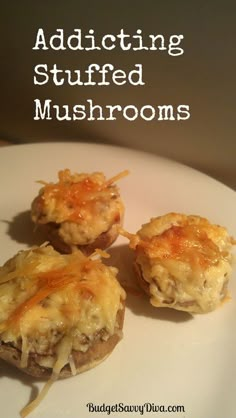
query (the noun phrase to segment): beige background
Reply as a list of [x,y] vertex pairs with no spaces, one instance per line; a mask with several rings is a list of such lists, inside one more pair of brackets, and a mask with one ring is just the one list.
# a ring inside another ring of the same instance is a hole
[[[34,1],[9,2],[3,6],[1,14],[1,97],[0,130],[1,140],[8,140],[13,143],[55,140],[71,140],[110,143],[144,150],[177,160],[207,173],[236,189],[235,100],[235,27],[236,7],[232,1],[103,1]],[[92,27],[96,32],[98,37],[107,33],[117,33],[122,27],[129,33],[135,33],[138,28],[142,29],[144,34],[184,34],[184,55],[176,58],[165,54],[146,52],[124,52],[117,49],[111,52],[94,52],[86,53],[45,51],[32,51],[38,27],[44,28],[46,34],[52,35],[57,28],[64,28],[68,35],[72,33],[74,28],[80,28],[87,32]],[[131,123],[121,117],[115,122],[102,121],[90,122],[86,121],[76,122],[41,121],[37,122],[33,120],[35,98],[51,98],[56,104],[83,104],[86,99],[91,98],[98,104],[119,104],[123,106],[134,103],[137,107],[147,104],[190,104],[191,118],[183,122],[146,122],[140,119]],[[49,65],[56,63],[64,69],[85,68],[91,61],[102,64],[109,62],[118,68],[131,69],[135,63],[143,63],[143,75],[146,85],[142,87],[125,86],[93,87],[56,87],[51,84],[39,87],[33,85],[33,69],[36,64],[45,63]]]

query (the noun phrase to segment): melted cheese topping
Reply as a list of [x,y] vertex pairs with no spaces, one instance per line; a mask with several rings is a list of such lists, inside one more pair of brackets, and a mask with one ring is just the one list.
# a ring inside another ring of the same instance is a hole
[[32,218],[35,223],[45,224],[50,222],[60,224],[59,234],[65,243],[73,245],[84,245],[92,242],[102,233],[108,231],[113,224],[119,222],[123,215],[124,208],[120,198],[118,188],[113,183],[129,173],[125,171],[107,181],[104,174],[98,172],[90,174],[71,174],[69,169],[58,172],[59,181],[55,184],[42,182],[44,186],[40,191],[39,195],[32,204]]
[[230,251],[234,242],[224,227],[210,224],[208,220],[204,218],[173,213],[169,213],[165,216],[154,218],[142,227],[135,236],[125,234],[130,240],[130,246],[136,251],[136,260],[143,278],[148,285],[152,304],[158,307],[166,306],[185,311],[202,313],[210,311],[216,308],[226,296],[226,289],[229,276],[231,272],[232,256]]
[[42,365],[53,368],[52,377],[36,400],[22,411],[22,417],[26,416],[38,403],[45,394],[53,381],[57,378],[61,370],[66,364],[70,364],[73,372],[73,360],[71,356],[72,350],[85,352],[98,338],[105,340],[119,331],[117,321],[117,312],[124,307],[122,302],[126,297],[125,292],[121,287],[116,279],[117,269],[105,266],[98,257],[104,253],[100,252],[95,256],[86,257],[79,251],[69,255],[61,255],[50,246],[42,246],[42,247],[20,252],[0,268],[0,342],[9,343],[22,351],[21,366],[27,367],[28,356],[32,353],[37,353],[36,359]]
[[70,332],[75,340],[74,344],[77,350],[84,349],[84,336],[88,337],[85,342],[92,340],[95,333],[105,329],[110,336],[114,333],[117,312],[120,308],[120,300],[126,297],[116,278],[117,269],[111,267],[107,267],[98,259],[87,258],[80,251],[70,255],[62,255],[56,252],[51,246],[47,246],[21,252],[4,265],[0,270],[0,327],[1,339],[5,342],[12,342],[17,345],[22,336],[30,339],[30,351],[44,354],[52,353],[58,341]]

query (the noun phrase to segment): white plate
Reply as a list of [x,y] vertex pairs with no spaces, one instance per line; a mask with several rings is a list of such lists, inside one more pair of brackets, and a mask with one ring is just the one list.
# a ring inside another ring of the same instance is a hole
[[[124,336],[110,357],[95,369],[67,380],[59,381],[53,386],[45,399],[32,415],[36,418],[70,418],[107,417],[109,411],[97,413],[88,410],[87,403],[109,407],[120,403],[125,407],[148,404],[161,405],[184,405],[185,412],[165,413],[144,412],[143,416],[194,418],[236,418],[235,394],[236,390],[236,334],[235,330],[236,306],[235,271],[231,283],[232,301],[212,313],[189,319],[188,315],[180,312],[153,309],[145,298],[128,295]],[[236,236],[236,196],[234,192],[216,181],[192,169],[155,156],[120,148],[89,144],[58,144],[52,143],[8,147],[0,149],[0,176],[1,192],[0,215],[0,260],[1,264],[20,249],[25,248],[41,238],[32,234],[28,219],[30,205],[39,188],[35,180],[54,180],[58,170],[67,167],[74,171],[104,171],[108,177],[128,168],[131,174],[118,182],[126,207],[125,228],[132,233],[151,217],[174,211],[197,214],[207,217],[213,222],[226,226],[232,235]],[[22,408],[42,385],[14,370],[1,361],[0,366],[1,417],[16,418]],[[113,261],[120,267],[122,277],[132,277],[131,258],[125,238],[119,238],[111,252]],[[138,417],[141,413],[120,412],[111,413],[110,417]]]

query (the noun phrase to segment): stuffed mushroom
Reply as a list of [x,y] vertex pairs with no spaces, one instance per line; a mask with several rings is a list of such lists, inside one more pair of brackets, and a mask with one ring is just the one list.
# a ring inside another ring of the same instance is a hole
[[[43,246],[20,252],[1,267],[0,272],[0,357],[30,375],[49,379],[46,388],[55,380],[60,377],[67,377],[92,368],[105,359],[112,351],[121,338],[123,325],[125,292],[116,279],[117,269],[105,266],[97,256],[86,257],[82,252],[78,251],[72,254],[63,255],[54,250],[51,246]],[[33,405],[38,402],[45,393],[45,388]],[[32,406],[22,412],[23,417],[31,410]]]
[[129,172],[125,171],[108,180],[105,177],[103,173],[97,172],[90,174],[71,174],[69,168],[58,172],[58,182],[54,183],[48,183],[42,182],[43,186],[32,203],[31,210],[31,217],[34,223],[45,231],[45,238],[49,240],[53,247],[62,253],[70,253],[75,250],[79,249],[89,256],[96,248],[105,249],[109,247],[116,239],[118,235],[118,230],[122,223],[124,215],[124,206],[120,196],[118,188],[114,183]]
[[140,285],[150,297],[151,304],[156,307],[168,307],[192,313],[207,313],[218,307],[227,296],[227,287],[232,268],[233,257],[231,252],[232,246],[235,242],[224,227],[211,224],[207,219],[197,216],[174,213],[170,213],[154,218],[149,222],[143,225],[136,235],[126,234],[130,239],[130,246],[135,250],[135,269]]

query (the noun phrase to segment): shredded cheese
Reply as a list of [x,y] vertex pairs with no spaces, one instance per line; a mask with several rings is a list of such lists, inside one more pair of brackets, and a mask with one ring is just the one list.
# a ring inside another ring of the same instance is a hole
[[153,236],[140,236],[139,232],[136,234],[132,234],[120,228],[120,234],[129,239],[131,248],[139,252],[140,250],[146,253],[148,257],[163,260],[173,259],[185,262],[188,262],[195,266],[199,265],[205,269],[218,263],[219,258],[226,258],[229,256],[229,252],[225,250],[221,250],[209,236],[202,226],[192,224],[188,225],[185,224],[180,226],[172,225],[161,233]]
[[48,380],[39,394],[34,400],[21,410],[20,414],[21,418],[25,418],[28,415],[35,410],[45,397],[47,394],[53,383],[58,379],[58,375],[56,374],[52,374],[52,375],[49,380]]
[[112,184],[116,182],[124,177],[127,177],[125,176],[129,175],[129,170],[125,170],[123,171],[110,179],[106,181],[103,187],[108,187]]
[[135,263],[141,282],[150,296],[150,303],[157,307],[169,307],[193,313],[203,313],[213,311],[227,296],[227,285],[232,269],[233,256],[231,250],[235,240],[231,238],[224,227],[212,224],[206,219],[198,216],[170,213],[153,219],[147,223],[135,234],[131,234],[121,229],[120,233],[130,240],[130,248],[135,249]]
[[[114,183],[129,174],[128,169],[122,172],[108,180],[107,181],[102,173],[84,174],[71,174],[70,169],[66,169],[59,171],[58,176],[59,181],[56,183],[48,183],[40,181],[40,182],[44,187],[41,189],[39,199],[35,205],[34,212],[37,212],[39,207],[44,207],[44,212],[50,208],[49,203],[53,201],[57,211],[64,212],[64,220],[75,222],[78,222],[84,218],[84,212],[85,210],[93,214],[96,209],[96,203],[100,201],[109,201],[111,194],[116,190],[114,185],[112,191],[111,187]],[[33,213],[33,219],[36,218],[37,214]]]
[[[125,297],[125,292],[116,280],[117,270],[111,267],[106,267],[101,261],[102,256],[108,256],[104,251],[97,251],[90,257],[86,257],[80,251],[67,255],[58,254],[50,245],[20,252],[0,269],[0,341],[10,343],[16,347],[21,339],[21,367],[26,368],[31,352],[55,358],[51,377],[35,400],[23,409],[21,413],[22,418],[29,414],[41,401],[47,393],[52,384],[58,377],[62,369],[66,364],[70,365],[72,374],[76,374],[76,367],[72,355],[72,350],[85,352],[93,342],[93,336],[105,329],[108,337],[116,333],[116,319],[118,310],[121,309],[121,302]],[[83,341],[84,336],[88,336],[88,341]]]
[[75,376],[77,372],[76,369],[75,363],[73,357],[73,356],[71,353],[69,356],[69,363],[72,375]]

